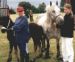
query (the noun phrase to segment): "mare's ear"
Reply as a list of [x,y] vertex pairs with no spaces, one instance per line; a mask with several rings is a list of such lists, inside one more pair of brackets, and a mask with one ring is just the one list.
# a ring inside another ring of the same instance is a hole
[[56,5],[58,6],[58,1],[56,1]]
[[52,6],[52,1],[50,1],[50,6]]

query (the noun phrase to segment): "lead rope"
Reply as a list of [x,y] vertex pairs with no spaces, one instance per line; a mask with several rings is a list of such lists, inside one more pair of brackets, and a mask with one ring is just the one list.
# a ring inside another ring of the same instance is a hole
[[10,24],[10,19],[7,26],[7,30]]

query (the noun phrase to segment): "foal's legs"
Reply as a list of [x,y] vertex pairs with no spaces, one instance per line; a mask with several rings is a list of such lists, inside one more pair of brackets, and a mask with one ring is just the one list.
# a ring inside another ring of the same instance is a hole
[[45,36],[46,35],[44,35],[41,40],[42,48],[42,54],[45,50],[45,38],[46,40]]
[[36,44],[37,40],[35,38],[31,38],[33,39],[34,47],[34,52],[36,52],[37,48],[37,42]]
[[[35,36],[36,37],[32,37],[34,45],[34,56],[32,60],[30,61],[35,62],[36,60],[36,59],[41,57],[41,52],[42,54],[41,49],[41,41],[39,37]],[[38,54],[38,52],[39,52],[39,53]]]
[[13,48],[14,48],[16,59],[17,57],[17,62],[19,62],[18,54],[17,45],[15,42],[16,41],[9,41],[9,54],[7,62],[11,62],[12,60],[12,54]]

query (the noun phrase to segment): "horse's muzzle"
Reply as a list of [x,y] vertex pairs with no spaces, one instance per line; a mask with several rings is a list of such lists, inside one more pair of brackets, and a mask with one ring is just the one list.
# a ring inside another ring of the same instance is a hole
[[7,28],[3,27],[1,29],[2,34],[3,32],[4,34],[7,30]]

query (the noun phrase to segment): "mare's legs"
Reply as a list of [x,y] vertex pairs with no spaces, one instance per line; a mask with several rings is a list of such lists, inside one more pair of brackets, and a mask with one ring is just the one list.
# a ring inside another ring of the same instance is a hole
[[57,37],[56,41],[57,47],[57,58],[61,57],[60,56],[60,48],[59,39]]
[[46,51],[45,54],[45,58],[50,58],[49,53],[50,43],[49,45],[49,40],[46,36],[47,43],[47,47],[45,51]]

